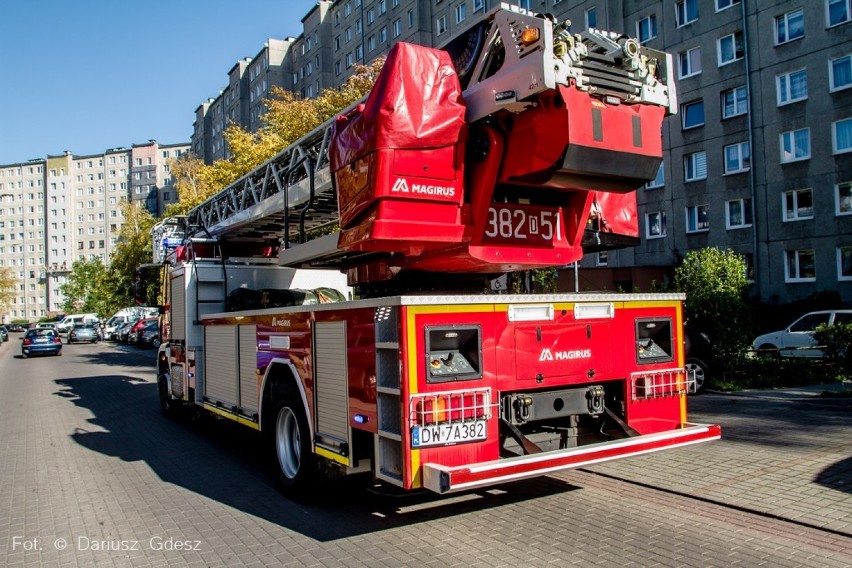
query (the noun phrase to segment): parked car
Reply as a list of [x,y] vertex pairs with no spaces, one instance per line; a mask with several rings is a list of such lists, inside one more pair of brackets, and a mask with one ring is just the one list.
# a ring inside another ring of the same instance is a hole
[[128,322],[124,322],[113,326],[105,328],[105,339],[109,341],[119,341],[119,336],[122,329],[132,324]]
[[4,326],[0,324],[0,341],[1,341],[5,342],[9,340],[9,333],[8,329]]
[[713,354],[711,341],[706,334],[688,325],[684,325],[685,366],[688,372],[693,372],[695,381],[695,393],[699,393],[703,391],[706,385],[706,381],[712,376],[710,362],[713,361]]
[[83,342],[96,343],[100,340],[99,331],[95,324],[76,323],[70,330],[68,334],[68,343]]
[[61,356],[62,354],[62,347],[61,338],[55,329],[39,329],[37,328],[28,330],[22,339],[21,353],[23,358],[33,355],[47,354]]
[[141,337],[145,329],[152,324],[156,327],[159,318],[146,318],[138,320],[131,328],[128,337],[128,342],[134,344],[139,344],[141,341]]
[[8,326],[7,327],[8,331],[17,333],[18,332],[22,332],[26,331],[27,327],[26,327],[22,324],[12,324]]
[[118,332],[117,338],[119,342],[125,343],[129,343],[129,336],[131,331],[133,327],[137,322],[139,320],[132,322],[128,322],[123,325]]
[[155,348],[159,348],[160,344],[160,334],[158,321],[156,321],[146,323],[140,334],[138,344],[141,345],[149,345]]
[[805,314],[791,324],[784,330],[776,331],[761,335],[754,339],[751,347],[757,355],[780,357],[801,357],[820,358],[824,356],[823,350],[818,347],[813,335],[817,327],[822,324],[830,325],[852,323],[852,310],[825,310]]

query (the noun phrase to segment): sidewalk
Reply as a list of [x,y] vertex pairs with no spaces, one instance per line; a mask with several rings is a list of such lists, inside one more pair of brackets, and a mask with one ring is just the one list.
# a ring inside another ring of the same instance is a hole
[[[827,401],[845,401],[852,405],[852,380],[845,380],[826,384],[774,389],[731,391],[718,391],[709,389],[705,392],[723,396],[738,396],[762,398],[772,398],[786,400],[797,400],[812,401],[816,399],[823,399]],[[830,393],[835,396],[823,396],[824,393]],[[841,393],[847,393],[845,397],[837,396]]]

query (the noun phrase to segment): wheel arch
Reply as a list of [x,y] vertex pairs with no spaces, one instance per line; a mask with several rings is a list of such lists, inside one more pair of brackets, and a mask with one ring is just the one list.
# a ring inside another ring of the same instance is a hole
[[294,364],[290,360],[275,358],[268,365],[262,381],[258,420],[261,431],[274,427],[274,423],[268,421],[276,418],[272,416],[274,406],[280,398],[288,395],[297,395],[302,404],[302,408],[308,423],[309,432],[312,448],[314,439],[313,422],[307,398],[307,394]]

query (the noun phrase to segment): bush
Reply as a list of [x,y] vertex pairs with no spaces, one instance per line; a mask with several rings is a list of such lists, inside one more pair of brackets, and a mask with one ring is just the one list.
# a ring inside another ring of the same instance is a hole
[[814,333],[814,338],[818,345],[822,346],[826,357],[830,361],[836,364],[848,364],[852,355],[849,351],[849,346],[852,345],[852,323],[830,325],[820,324]]

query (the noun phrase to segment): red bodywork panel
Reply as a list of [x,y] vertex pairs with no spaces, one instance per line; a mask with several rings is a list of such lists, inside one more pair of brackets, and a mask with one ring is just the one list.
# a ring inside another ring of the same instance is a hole
[[463,197],[464,144],[466,129],[460,83],[448,55],[444,51],[398,42],[390,51],[383,69],[365,102],[347,115],[339,117],[333,128],[329,157],[335,188],[338,194],[341,234],[338,247],[344,250],[400,252],[416,257],[423,250],[460,242],[463,234],[460,211]]

